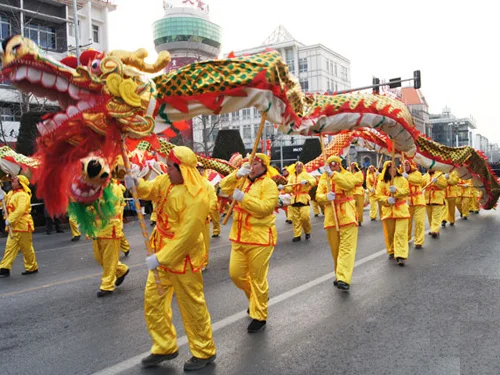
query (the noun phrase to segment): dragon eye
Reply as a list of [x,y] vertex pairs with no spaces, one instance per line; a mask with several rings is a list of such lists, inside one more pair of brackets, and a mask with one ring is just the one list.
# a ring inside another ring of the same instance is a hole
[[100,65],[101,61],[98,59],[94,60],[93,60],[91,65],[91,69],[93,73],[100,73]]

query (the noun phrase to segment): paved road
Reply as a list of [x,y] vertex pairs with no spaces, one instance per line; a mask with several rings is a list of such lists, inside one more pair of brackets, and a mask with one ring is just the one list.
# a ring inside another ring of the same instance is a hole
[[[272,259],[270,273],[270,314],[266,330],[253,336],[245,333],[249,320],[246,314],[247,303],[243,293],[235,288],[228,274],[230,244],[227,240],[229,226],[224,227],[221,238],[212,240],[211,265],[204,274],[206,297],[214,328],[214,337],[218,351],[216,364],[198,373],[240,374],[500,374],[500,277],[499,214],[484,211],[466,221],[458,220],[455,227],[444,229],[439,241],[427,237],[424,251],[411,249],[407,267],[400,268],[386,258],[381,223],[366,221],[360,231],[356,266],[351,293],[342,293],[332,286],[332,259],[322,227],[322,218],[313,218],[313,235],[311,240],[292,244],[291,225],[285,224],[281,213],[277,220],[280,238]],[[126,234],[133,247],[130,258],[122,258],[131,268],[131,273],[111,298],[97,299],[95,295],[100,283],[100,269],[93,258],[90,241],[70,242],[70,233],[52,235],[36,234],[34,238],[41,273],[29,277],[21,276],[22,262],[18,257],[10,279],[0,279],[0,374],[181,374],[183,361],[190,357],[178,311],[174,307],[174,322],[182,345],[178,358],[155,369],[143,371],[138,364],[141,357],[149,352],[151,343],[143,318],[143,291],[147,272],[144,263],[144,247],[138,223],[126,224]],[[0,248],[4,247],[5,239],[0,239]]]

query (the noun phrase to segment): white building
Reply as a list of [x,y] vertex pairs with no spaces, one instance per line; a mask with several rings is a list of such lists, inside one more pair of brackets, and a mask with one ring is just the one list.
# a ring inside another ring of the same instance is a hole
[[[35,41],[42,50],[59,60],[69,53],[75,54],[76,50],[74,23],[73,0],[1,0],[0,5],[0,42],[13,35],[21,34]],[[78,28],[80,50],[91,48],[102,51],[108,50],[108,12],[117,8],[110,0],[77,0]],[[5,82],[0,83],[0,143],[16,141],[22,112],[24,111],[20,93]],[[48,105],[33,98],[29,104],[31,110],[39,110]]]
[[[284,61],[288,64],[290,73],[296,76],[301,85],[303,91],[315,93],[335,92],[351,88],[351,74],[350,61],[344,57],[323,45],[319,44],[307,46],[294,39],[283,26],[279,26],[261,46],[245,50],[233,51],[236,56],[259,53],[271,49],[279,51]],[[245,109],[229,114],[221,115],[221,128],[239,129],[246,148],[251,150],[260,121],[260,115],[256,109]],[[267,123],[263,138],[272,140],[273,154],[280,151],[280,145],[284,146],[284,159],[295,160],[300,152],[300,146],[304,141],[305,137],[299,136],[287,136],[277,132],[272,124]],[[195,142],[202,142],[203,134],[201,130],[193,126],[193,135]],[[217,131],[212,133],[210,141],[214,142]]]

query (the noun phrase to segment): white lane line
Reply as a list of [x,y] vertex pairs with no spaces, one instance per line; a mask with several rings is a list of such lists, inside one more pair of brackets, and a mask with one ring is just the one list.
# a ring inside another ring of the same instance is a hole
[[[302,285],[270,299],[269,306],[273,305],[286,300],[294,296],[333,278],[334,276],[332,271],[328,273]],[[104,369],[93,374],[94,375],[116,375],[128,370],[140,364],[140,360],[151,353],[148,351],[128,359],[117,364]],[[219,330],[224,328],[248,316],[245,309],[242,311],[232,315],[212,324],[212,329],[214,333]],[[385,248],[361,259],[355,262],[355,267],[371,261],[387,253]],[[180,347],[187,344],[187,337],[184,335],[178,339],[178,346]]]

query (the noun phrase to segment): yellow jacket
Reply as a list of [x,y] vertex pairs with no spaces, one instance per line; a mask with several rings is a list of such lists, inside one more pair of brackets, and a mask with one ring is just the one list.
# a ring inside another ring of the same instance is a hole
[[218,199],[214,187],[206,177],[202,177],[202,181],[203,181],[209,194],[209,214],[207,217],[206,222],[209,223],[210,219],[210,213],[215,212],[218,210]]
[[10,191],[5,196],[5,200],[7,212],[7,220],[9,221],[12,232],[34,232],[34,223],[31,214],[31,196],[22,189],[19,189],[14,191]]
[[471,179],[466,180],[460,179],[459,180],[458,184],[463,185],[468,185],[464,187],[460,187],[461,191],[460,190],[460,195],[461,197],[472,198],[473,196],[472,187],[472,183]]
[[[377,184],[378,178],[375,171],[374,172],[370,172],[368,171],[366,175],[366,188],[368,189],[369,193],[370,196],[374,196]],[[373,193],[372,191],[373,188]]]
[[325,173],[321,176],[316,194],[316,201],[321,204],[324,204],[325,213],[324,228],[328,228],[335,227],[335,224],[332,205],[327,198],[327,193],[331,191],[335,192],[336,196],[334,202],[336,212],[339,223],[339,227],[350,225],[357,225],[357,214],[355,202],[353,195],[355,184],[355,179],[352,173],[345,170],[340,171],[342,172],[334,172],[332,176],[330,177]]
[[[96,233],[96,239],[121,239],[123,236],[123,222],[122,217],[124,206],[124,199],[122,190],[118,184],[114,183],[110,183],[111,189],[113,194],[117,200],[114,205],[115,215],[114,217],[110,219],[104,227]],[[96,225],[99,229],[102,225],[102,221],[96,216]]]
[[[233,213],[233,221],[229,237],[230,241],[242,244],[265,246],[276,245],[277,239],[274,210],[278,203],[278,191],[276,183],[266,175],[257,178],[252,182],[249,178],[245,178],[244,186],[240,190],[245,193],[243,201],[236,203]],[[240,179],[236,177],[236,171],[220,180],[220,186],[222,193],[228,196],[232,196],[234,189],[240,184]]]
[[[304,170],[298,175],[295,173],[291,174],[288,179],[288,184],[298,184],[298,185],[286,187],[285,190],[288,193],[293,193],[291,204],[292,205],[297,203],[305,205],[309,205],[311,199],[309,194],[309,190],[316,185],[316,181],[314,177],[313,177]],[[303,180],[308,181],[308,184],[302,185],[299,183]]]
[[175,185],[171,183],[167,174],[163,174],[150,181],[139,180],[138,189],[139,198],[154,202],[157,216],[156,225],[151,237],[152,247],[162,268],[168,272],[181,274],[185,273],[189,264],[194,272],[200,271],[206,258],[205,244],[203,238],[203,232],[210,205],[208,195],[201,195],[193,197],[188,191],[184,184]]
[[363,189],[364,176],[362,171],[358,171],[354,173],[353,174],[355,181],[355,188],[353,194],[356,195],[364,195],[364,187]]
[[[409,207],[407,201],[408,196],[410,192],[409,183],[403,176],[395,176],[392,184],[397,188],[396,193],[392,194],[390,192],[391,181],[386,182],[382,179],[378,181],[376,195],[377,193],[377,199],[381,204],[381,220],[392,219],[401,219],[410,218]],[[396,203],[392,205],[388,203],[388,198],[392,196],[396,199]]]
[[446,198],[457,198],[459,195],[459,188],[457,185],[459,180],[458,173],[454,170],[449,174],[449,178],[447,181],[448,185],[446,189]]
[[[428,206],[430,204],[435,205],[444,205],[444,201],[446,192],[445,190],[448,184],[446,179],[443,174],[439,172],[435,172],[431,177],[428,172],[423,176],[424,180],[424,186],[427,186],[425,193],[425,201]],[[436,183],[429,184],[435,176],[438,176]]]
[[408,202],[410,206],[425,206],[425,200],[424,195],[422,189],[425,185],[424,184],[424,179],[420,171],[414,170],[408,174],[408,181],[409,185],[410,193],[408,197]]

